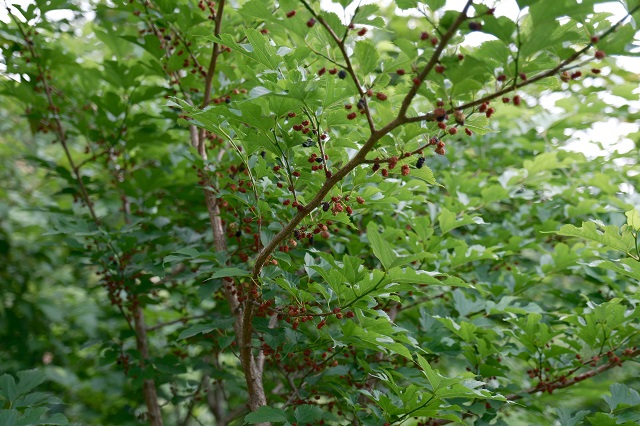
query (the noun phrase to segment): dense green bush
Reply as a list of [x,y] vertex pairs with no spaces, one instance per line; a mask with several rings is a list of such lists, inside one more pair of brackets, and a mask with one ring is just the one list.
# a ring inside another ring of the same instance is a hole
[[[28,6],[12,5],[0,31],[3,62],[0,151],[0,297],[0,419],[7,424],[115,424],[361,424],[634,425],[640,423],[638,386],[640,253],[639,134],[631,125],[639,121],[637,75],[618,66],[637,49],[638,2],[624,1],[628,14],[603,13],[604,1],[517,1],[520,13],[471,1],[452,9],[442,0],[401,0],[385,5],[297,0],[203,1],[119,1],[111,2],[38,1]],[[609,123],[613,140],[603,151],[565,149],[596,123]]]

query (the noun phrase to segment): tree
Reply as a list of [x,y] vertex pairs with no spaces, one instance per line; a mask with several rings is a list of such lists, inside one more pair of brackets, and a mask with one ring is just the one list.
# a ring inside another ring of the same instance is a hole
[[[632,55],[639,5],[629,1],[620,17],[599,10],[602,1],[518,1],[518,17],[503,16],[500,8],[470,0],[454,11],[441,0],[401,0],[384,5],[299,0],[218,2],[146,1],[81,3],[53,1],[11,7],[1,33],[5,71],[3,115],[14,118],[0,145],[4,170],[2,247],[3,327],[1,397],[5,424],[62,424],[65,419],[90,424],[426,424],[637,424],[637,388],[639,251],[638,146],[591,157],[562,148],[569,136],[598,122],[633,123],[639,111],[624,102],[637,100],[636,75],[618,67],[616,58]],[[28,395],[47,376],[45,388],[67,406]],[[67,19],[52,18],[59,9],[70,13]],[[467,43],[479,34],[485,35],[475,47]],[[540,106],[555,99],[554,112]]]

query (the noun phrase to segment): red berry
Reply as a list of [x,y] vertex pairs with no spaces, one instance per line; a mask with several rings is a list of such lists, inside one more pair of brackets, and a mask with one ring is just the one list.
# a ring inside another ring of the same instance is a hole
[[401,174],[404,176],[406,176],[410,174],[410,169],[409,165],[406,165],[406,164],[402,166],[401,170]]
[[485,112],[487,110],[488,106],[488,104],[486,103],[482,103],[479,108],[479,112]]
[[606,57],[606,53],[605,52],[601,50],[597,50],[594,55],[596,59],[602,59]]
[[381,101],[385,101],[387,99],[387,95],[381,92],[379,92],[376,94],[376,98]]
[[364,204],[365,202],[365,201],[362,197],[358,196],[356,199],[356,200],[358,203],[359,204]]
[[384,178],[388,177],[388,170],[386,169],[382,169],[381,173],[383,177],[386,177]]
[[460,61],[464,59],[466,57],[462,54],[458,54],[457,57],[459,61],[460,59]]
[[442,100],[438,100],[436,103],[437,108],[438,107],[442,107],[444,106],[444,102]]
[[505,104],[510,102],[510,98],[508,97],[503,97],[502,100],[503,104],[504,102]]
[[353,209],[349,206],[347,206],[346,209],[347,214],[350,215],[353,213]]
[[506,80],[506,75],[502,74],[501,74],[497,77],[497,81],[502,82]]
[[422,41],[429,39],[430,35],[426,32],[422,32],[420,35],[420,40],[424,40]]
[[405,70],[403,69],[399,69],[395,72],[399,75],[405,75]]
[[444,65],[439,64],[435,66],[435,71],[438,73],[443,73],[445,70],[446,69]]
[[345,104],[345,109],[349,110],[352,109],[352,105],[350,104]]
[[296,117],[296,113],[294,112],[290,112],[286,115],[290,118],[292,118]]
[[597,36],[592,36],[590,39],[591,43],[595,43],[594,44],[598,42],[599,41],[599,37]]
[[436,37],[432,37],[431,40],[430,39],[432,45],[435,46],[439,43],[439,39]]
[[520,73],[519,76],[522,79],[520,80],[526,81],[527,79],[527,75],[524,73]]
[[472,136],[473,133],[470,129],[466,128],[465,127],[465,132],[468,136]]
[[515,106],[519,106],[521,103],[521,99],[519,95],[515,95],[513,98],[513,102]]
[[592,70],[591,68],[591,72],[594,74],[600,74],[601,72],[601,70],[597,68],[593,68]]
[[329,70],[329,74],[334,75],[339,71],[335,68],[333,68]]
[[321,76],[326,72],[326,68],[325,67],[321,68],[318,72],[318,75]]
[[582,76],[582,73],[579,71],[575,71],[577,72],[572,73],[570,77],[574,80],[577,79]]
[[482,28],[482,24],[478,22],[469,22],[468,26],[471,31],[480,31]]
[[356,33],[360,36],[364,36],[367,32],[367,28],[363,28],[361,29]]
[[435,152],[440,155],[445,155],[446,153],[446,151],[444,147],[442,148],[436,148]]
[[445,130],[447,127],[445,123],[443,122],[439,122],[438,125],[439,128],[443,130]]
[[290,18],[296,15],[296,11],[294,10],[291,11],[286,14],[287,18]]
[[352,120],[356,118],[357,116],[358,115],[354,112],[352,112],[347,115],[347,119]]
[[326,325],[326,321],[322,321],[317,325],[317,329],[320,329]]
[[450,135],[454,135],[457,134],[457,128],[453,127],[450,127],[448,131]]
[[306,24],[309,28],[313,27],[315,25],[316,21],[314,18],[312,18],[308,20]]
[[353,311],[350,311],[346,313],[346,317],[349,318],[353,318],[355,315]]
[[488,108],[485,113],[486,117],[489,118],[493,115],[495,111],[494,108]]
[[419,78],[416,77],[412,79],[412,80],[415,86],[416,84],[417,86],[421,84],[421,82]]

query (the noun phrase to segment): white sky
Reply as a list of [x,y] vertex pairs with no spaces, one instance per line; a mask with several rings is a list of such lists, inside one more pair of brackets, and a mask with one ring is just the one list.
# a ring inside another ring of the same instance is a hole
[[[584,131],[579,131],[567,136],[565,148],[582,152],[590,156],[603,155],[608,151],[618,150],[622,152],[626,152],[634,148],[634,142],[624,136],[629,133],[640,130],[638,123],[623,123],[611,119],[606,122],[594,123],[592,127]],[[513,20],[517,18],[519,11],[516,0],[486,0],[482,2],[496,7],[496,16],[506,16]],[[624,16],[625,10],[620,2],[614,1],[596,6],[596,11],[601,12],[605,11],[615,15],[610,19],[615,21]],[[619,58],[615,59],[618,66],[628,71],[635,72],[640,69],[640,58]],[[560,93],[555,93],[538,99],[541,105],[551,112],[558,109],[553,105],[557,100],[568,95]],[[480,32],[476,32],[469,35],[465,41],[466,45],[473,46],[495,37]],[[342,15],[342,7],[328,0],[321,0],[323,8],[337,12],[338,16]],[[46,15],[48,19],[59,19],[72,17],[74,15],[69,11],[54,11]],[[445,9],[460,10],[467,0],[448,0]],[[375,3],[387,5],[392,0],[361,0],[361,4]],[[640,110],[640,101],[621,100],[632,108]],[[20,4],[24,7],[34,2],[29,0],[12,0],[6,3]],[[5,7],[0,7],[0,20],[5,21],[9,20]],[[352,13],[359,2],[355,2],[346,9],[348,14]],[[610,96],[604,95],[607,102],[621,102]],[[593,142],[601,143],[604,149],[602,150]],[[633,92],[640,94],[640,88]]]

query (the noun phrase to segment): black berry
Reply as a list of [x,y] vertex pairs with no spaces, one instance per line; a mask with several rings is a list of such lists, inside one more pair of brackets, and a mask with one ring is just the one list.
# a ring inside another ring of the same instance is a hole
[[344,70],[340,70],[338,73],[338,77],[341,79],[342,79],[346,78],[347,74],[348,73]]

